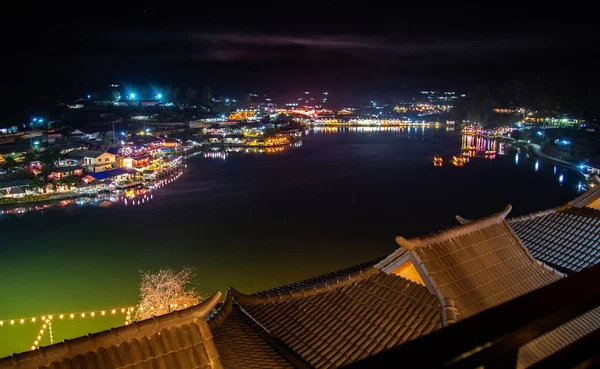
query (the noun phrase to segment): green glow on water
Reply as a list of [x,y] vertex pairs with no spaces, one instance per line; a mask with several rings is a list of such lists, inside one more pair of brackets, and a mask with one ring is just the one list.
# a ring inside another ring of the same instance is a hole
[[[453,216],[478,217],[498,211],[508,203],[513,204],[513,215],[520,215],[565,203],[576,196],[576,188],[567,183],[560,187],[549,167],[534,173],[534,166],[516,166],[511,158],[478,162],[474,160],[461,169],[448,166],[434,168],[431,161],[433,153],[452,157],[460,148],[460,137],[444,139],[443,143],[408,139],[398,134],[374,135],[343,134],[314,136],[304,141],[302,147],[274,156],[228,156],[226,160],[193,158],[181,179],[155,193],[153,201],[138,207],[74,207],[0,218],[0,318],[6,322],[0,329],[0,357],[30,349],[41,323],[8,326],[6,319],[54,314],[54,342],[122,325],[124,316],[87,318],[73,321],[56,321],[56,313],[78,313],[136,305],[140,270],[154,270],[164,267],[178,268],[189,266],[196,268],[196,289],[206,295],[233,286],[243,292],[250,293],[303,279],[387,254],[396,248],[395,235],[412,237],[457,225]],[[492,196],[481,202],[481,193],[472,190],[473,183],[481,183]],[[49,344],[47,331],[40,345]],[[567,182],[576,176],[567,175]]]

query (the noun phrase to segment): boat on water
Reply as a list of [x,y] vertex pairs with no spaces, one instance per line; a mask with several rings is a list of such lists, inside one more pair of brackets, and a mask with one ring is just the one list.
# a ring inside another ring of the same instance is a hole
[[464,166],[465,162],[466,162],[466,158],[461,156],[453,156],[452,163],[455,166],[460,166],[460,167]]
[[439,167],[443,166],[443,160],[440,156],[436,154],[433,159],[433,163],[435,167]]

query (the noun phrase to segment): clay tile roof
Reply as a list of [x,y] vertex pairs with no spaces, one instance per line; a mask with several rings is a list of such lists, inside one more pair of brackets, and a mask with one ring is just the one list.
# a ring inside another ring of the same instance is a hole
[[438,299],[429,293],[425,287],[395,275],[388,275],[374,268],[370,268],[361,273],[357,273],[338,283],[317,285],[311,290],[297,290],[283,296],[254,296],[244,295],[231,289],[233,297],[252,321],[296,353],[307,363],[316,368],[326,368],[343,366],[438,329],[442,326],[441,308]]
[[253,324],[249,322],[246,316],[241,310],[239,306],[233,304],[231,293],[228,293],[224,302],[216,313],[209,320],[209,325],[213,333],[215,344],[219,353],[221,362],[224,368],[254,368],[259,369],[282,368],[294,368],[291,364],[266,343],[256,331],[252,328]]
[[294,290],[299,290],[307,288],[311,288],[316,285],[329,281],[334,281],[337,279],[344,278],[350,274],[355,273],[373,266],[381,261],[384,257],[379,257],[362,263],[313,277],[286,285],[277,287],[256,293],[256,295],[266,296],[269,295],[287,293]]
[[525,249],[504,219],[511,209],[508,205],[505,210],[500,213],[422,238],[407,240],[401,237],[397,238],[398,243],[412,252],[421,269],[431,283],[441,299],[449,299],[453,301],[460,320],[558,280],[563,275],[535,260]]
[[0,359],[0,368],[23,369],[46,368],[50,369],[75,368],[109,368],[113,369],[146,367],[153,368],[185,369],[200,368],[221,368],[219,357],[213,341],[213,337],[205,318],[214,308],[222,294],[217,291],[213,296],[196,306],[107,331],[80,337],[73,340],[67,340],[50,346]]
[[551,211],[518,218],[510,219],[509,223],[533,257],[568,273],[577,272],[589,266],[594,265],[600,262],[600,211],[585,207],[579,208],[574,207],[559,211]]

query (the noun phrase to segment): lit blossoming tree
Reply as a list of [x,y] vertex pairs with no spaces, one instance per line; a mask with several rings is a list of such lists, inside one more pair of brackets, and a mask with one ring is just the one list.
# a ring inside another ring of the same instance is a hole
[[195,272],[193,268],[184,267],[181,271],[177,272],[171,269],[162,269],[155,273],[141,271],[140,300],[133,319],[137,321],[168,313],[172,311],[186,308],[196,304],[200,301],[201,297],[191,286],[191,282],[195,275]]

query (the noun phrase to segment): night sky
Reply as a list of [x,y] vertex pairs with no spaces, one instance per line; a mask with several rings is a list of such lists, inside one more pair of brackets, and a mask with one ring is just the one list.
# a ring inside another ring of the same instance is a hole
[[312,89],[331,90],[344,97],[359,94],[396,94],[407,88],[465,89],[474,83],[518,78],[525,79],[553,77],[569,81],[576,90],[592,89],[599,77],[595,64],[598,33],[594,31],[596,20],[583,9],[527,9],[503,3],[496,7],[458,9],[454,7],[437,8],[429,3],[422,7],[366,2],[358,6],[348,3],[340,7],[306,2],[247,3],[241,9],[235,1],[219,5],[188,7],[129,3],[112,4],[103,2],[41,7],[30,6],[4,13],[2,18],[4,56],[2,100],[6,107],[29,98],[73,98],[76,80],[82,90],[104,87],[109,83],[136,84],[149,83],[201,88],[205,84],[222,93],[268,92],[286,93]]

